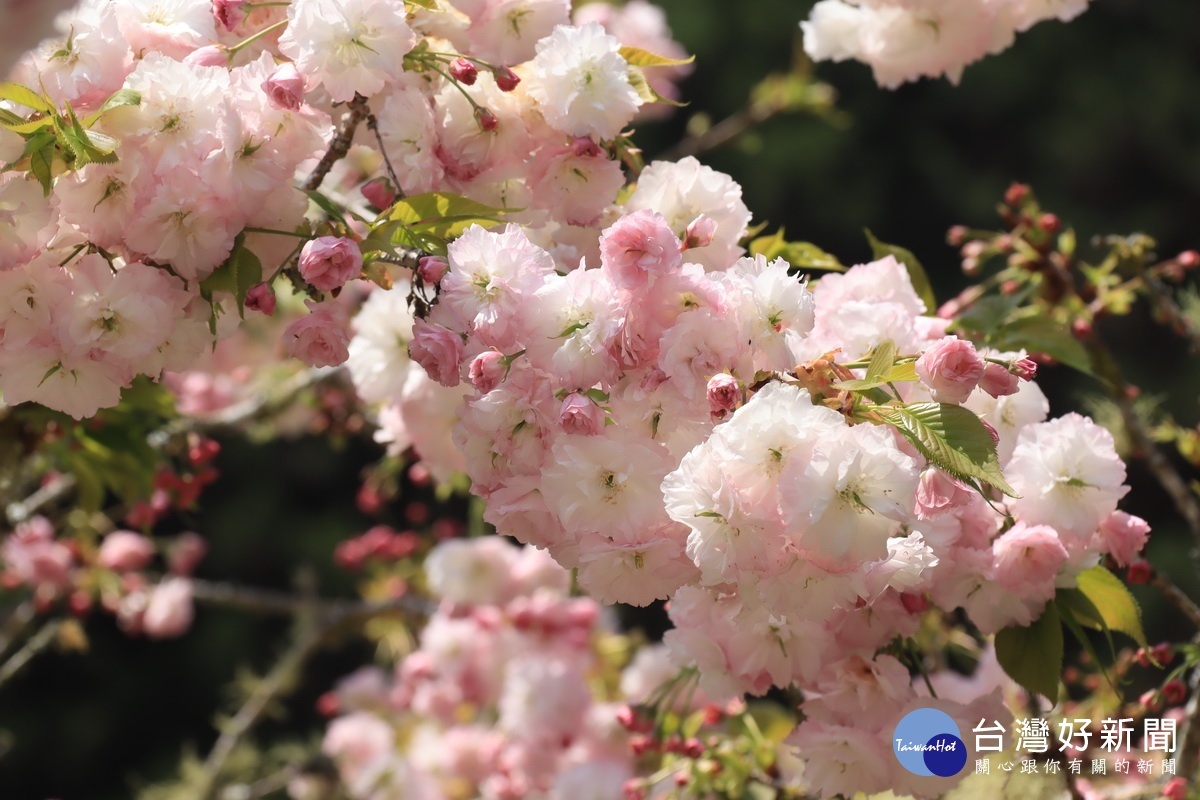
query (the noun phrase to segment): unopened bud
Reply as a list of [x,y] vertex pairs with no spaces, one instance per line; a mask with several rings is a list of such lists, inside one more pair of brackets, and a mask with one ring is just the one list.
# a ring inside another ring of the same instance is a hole
[[382,209],[390,207],[396,198],[396,191],[389,178],[381,176],[374,178],[363,185],[361,193],[375,208]]
[[246,14],[243,8],[247,0],[213,0],[212,11],[216,23],[227,31],[233,32],[246,18]]
[[1049,234],[1057,233],[1062,227],[1061,221],[1058,216],[1052,213],[1043,213],[1038,221],[1038,226],[1045,232]]
[[229,53],[225,48],[219,45],[210,45],[198,48],[190,53],[183,59],[183,63],[191,65],[213,67],[211,66],[225,67],[229,66]]
[[1147,712],[1156,712],[1161,710],[1163,706],[1163,697],[1159,692],[1151,690],[1144,693],[1139,697],[1139,703]]
[[448,262],[444,257],[438,256],[425,256],[418,260],[418,273],[424,282],[431,285],[437,285],[449,268]]
[[1093,331],[1093,327],[1090,321],[1082,318],[1078,318],[1072,321],[1071,327],[1072,333],[1077,339],[1084,340],[1089,339],[1092,335]]
[[1153,569],[1147,561],[1140,559],[1135,561],[1128,567],[1126,578],[1129,583],[1135,585],[1147,584],[1153,575]]
[[682,245],[682,250],[705,247],[711,244],[716,232],[717,225],[716,221],[706,215],[701,214],[688,224]]
[[714,421],[722,420],[730,413],[737,408],[741,401],[742,391],[736,378],[726,373],[719,373],[709,380],[707,386],[707,397],[711,416]]
[[1004,201],[1007,205],[1015,207],[1024,201],[1029,195],[1029,186],[1021,183],[1012,183],[1004,195]]
[[449,66],[449,74],[458,82],[465,85],[473,85],[477,79],[478,71],[476,67],[469,59],[459,57],[453,60]]
[[520,79],[512,70],[507,67],[497,67],[493,69],[493,74],[498,88],[504,92],[509,92],[516,88],[520,83]]
[[277,67],[262,85],[273,105],[279,108],[292,111],[298,110],[303,103],[306,87],[304,78],[300,74],[294,64],[287,62]]
[[1166,682],[1162,688],[1162,696],[1165,702],[1169,705],[1176,705],[1181,703],[1187,698],[1187,689],[1184,683],[1178,679],[1173,679]]
[[1032,380],[1036,377],[1038,369],[1037,363],[1031,359],[1027,358],[1023,358],[1014,363],[1012,370],[1017,377],[1023,380]]
[[959,247],[965,242],[968,230],[965,226],[959,225],[955,225],[948,230],[947,237],[947,243],[953,247]]
[[479,106],[475,108],[474,115],[476,121],[481,130],[485,132],[490,132],[495,130],[499,126],[499,121],[495,114],[485,107]]
[[1176,261],[1185,269],[1193,269],[1200,265],[1200,253],[1195,250],[1189,250],[1181,253],[1176,257]]
[[245,307],[254,311],[259,311],[268,316],[273,316],[276,309],[276,297],[271,286],[265,283],[261,283],[249,288],[245,298]]

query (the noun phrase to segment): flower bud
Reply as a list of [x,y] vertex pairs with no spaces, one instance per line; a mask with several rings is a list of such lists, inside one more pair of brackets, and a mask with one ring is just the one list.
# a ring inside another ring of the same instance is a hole
[[131,531],[117,530],[107,535],[100,547],[97,556],[97,563],[102,568],[121,572],[141,570],[149,564],[155,553],[154,545],[150,540],[140,534]]
[[460,382],[459,368],[463,353],[463,337],[444,326],[421,319],[416,319],[414,326],[413,338],[409,343],[409,354],[412,359],[423,367],[428,375],[440,384],[447,387],[457,386]]
[[726,373],[720,373],[709,379],[707,386],[707,397],[711,416],[715,422],[723,419],[740,405],[742,393],[737,379]]
[[487,132],[493,131],[499,126],[499,121],[495,114],[485,107],[480,106],[475,108],[474,115],[477,123],[482,131]]
[[1188,270],[1193,269],[1200,265],[1200,253],[1195,250],[1188,250],[1179,254],[1176,259],[1179,265]]
[[1163,706],[1163,697],[1157,690],[1150,690],[1142,694],[1139,698],[1139,704],[1148,712],[1157,712],[1161,710]]
[[191,625],[194,616],[192,582],[186,578],[170,577],[152,589],[142,620],[143,631],[150,638],[172,638],[182,635]]
[[352,240],[342,237],[323,236],[306,242],[300,253],[299,260],[299,270],[303,278],[314,287],[323,291],[330,291],[341,287],[350,280],[356,278],[361,274],[363,261],[360,249]]
[[1162,642],[1151,648],[1151,655],[1155,661],[1162,666],[1167,666],[1174,660],[1175,652],[1174,646],[1168,642]]
[[259,283],[248,290],[245,300],[245,307],[254,311],[259,311],[268,316],[273,316],[276,309],[276,296],[271,286],[265,283]]
[[510,68],[501,66],[493,69],[493,74],[498,88],[504,92],[509,92],[516,88],[520,83],[520,79]]
[[428,284],[435,285],[439,283],[448,270],[449,266],[447,261],[444,257],[438,256],[425,256],[418,260],[418,273],[424,282]]
[[929,388],[936,402],[960,404],[968,398],[984,374],[985,363],[971,342],[953,337],[946,337],[935,342],[924,352],[914,365],[921,382]]
[[172,543],[167,554],[168,568],[172,574],[183,576],[191,575],[207,552],[207,544],[203,538],[194,532],[184,532]]
[[965,226],[959,225],[955,225],[948,230],[947,237],[947,243],[953,247],[960,247],[966,240],[968,230]]
[[1147,561],[1140,559],[1130,564],[1126,576],[1129,583],[1135,585],[1147,584],[1153,575],[1153,569]]
[[709,246],[713,240],[717,226],[716,221],[704,214],[700,214],[687,226],[681,250],[685,250]]
[[1181,703],[1187,698],[1187,689],[1184,683],[1178,679],[1173,679],[1166,682],[1162,688],[1162,696],[1165,702],[1169,705],[1176,705]]
[[565,433],[593,436],[601,432],[605,423],[605,413],[598,405],[585,395],[578,393],[573,393],[568,395],[563,399],[560,411],[559,421]]
[[1023,380],[1032,380],[1036,377],[1038,366],[1036,362],[1028,358],[1023,358],[1014,363],[1012,370],[1017,377]]
[[1187,800],[1188,786],[1188,782],[1186,778],[1182,777],[1175,777],[1164,786],[1162,793],[1163,800]]
[[303,103],[306,90],[304,78],[300,74],[294,64],[288,62],[278,66],[262,85],[272,104],[281,109],[292,111],[298,110]]
[[1038,226],[1045,232],[1049,234],[1053,234],[1058,232],[1062,226],[1060,218],[1056,215],[1052,213],[1043,213],[1038,220]]
[[473,386],[482,394],[489,392],[503,381],[508,368],[503,354],[494,350],[488,350],[476,356],[469,367],[469,377]]
[[455,59],[450,63],[448,71],[452,78],[458,82],[465,85],[473,85],[477,79],[478,71],[476,67],[469,59],[459,57]]
[[183,59],[183,63],[198,66],[229,67],[229,54],[225,47],[218,45],[209,45],[198,48],[190,53]]
[[390,207],[395,200],[396,192],[389,178],[381,176],[373,179],[364,184],[360,191],[364,198],[376,208],[383,209]]
[[990,362],[985,365],[983,377],[978,385],[981,389],[994,398],[998,398],[1014,394],[1018,391],[1019,378],[1002,365]]
[[1016,206],[1023,202],[1028,196],[1030,190],[1028,185],[1013,182],[1007,190],[1004,196],[1004,202],[1010,206]]
[[915,498],[915,513],[919,519],[925,520],[937,515],[965,505],[971,500],[971,492],[958,481],[940,470],[931,467],[922,472],[919,480]]
[[213,16],[218,26],[231,32],[244,22],[246,15],[244,8],[247,0],[213,0],[212,9]]

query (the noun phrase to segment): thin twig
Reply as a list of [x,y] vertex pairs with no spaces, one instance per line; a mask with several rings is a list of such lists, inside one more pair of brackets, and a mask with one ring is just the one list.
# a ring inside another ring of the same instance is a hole
[[659,160],[676,161],[684,157],[700,155],[735,141],[757,126],[766,122],[783,111],[783,107],[778,105],[752,102],[730,116],[719,122],[700,134],[683,139],[675,146],[659,156]]
[[389,157],[379,129],[377,117],[368,108],[366,119],[368,129],[374,134],[388,174],[391,179],[396,199],[404,198],[405,194]]
[[36,617],[36,609],[32,601],[25,600],[14,607],[10,613],[0,626],[0,655],[5,654],[13,644],[24,632]]
[[5,511],[9,526],[14,526],[27,520],[42,508],[67,495],[76,486],[76,480],[73,474],[61,474],[34,492],[23,500],[9,504]]
[[233,751],[242,738],[259,720],[273,699],[283,693],[320,642],[324,632],[322,626],[311,622],[300,632],[295,641],[258,685],[238,711],[224,728],[205,761],[201,780],[195,796],[199,800],[214,800],[219,790],[218,778]]
[[1200,606],[1167,577],[1160,572],[1155,572],[1148,583],[1163,593],[1167,600],[1187,617],[1194,627],[1200,630]]
[[194,579],[192,583],[193,597],[197,602],[219,607],[272,615],[293,616],[314,612],[324,618],[345,621],[356,618],[366,618],[392,612],[399,612],[409,616],[427,616],[433,612],[433,605],[426,599],[416,596],[403,596],[382,601],[367,602],[349,599],[331,598],[315,598],[256,588]]
[[0,686],[4,685],[12,678],[35,657],[54,642],[61,624],[60,620],[51,620],[43,625],[13,656],[0,665]]
[[355,133],[359,125],[369,114],[365,98],[357,94],[348,104],[348,112],[343,118],[340,126],[326,151],[309,177],[302,185],[303,190],[312,191],[318,189],[335,163],[346,155],[353,143]]

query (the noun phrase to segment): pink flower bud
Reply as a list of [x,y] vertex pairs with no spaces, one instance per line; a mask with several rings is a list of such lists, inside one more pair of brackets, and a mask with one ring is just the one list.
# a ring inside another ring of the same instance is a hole
[[279,108],[291,111],[298,110],[303,103],[306,90],[305,81],[293,63],[287,62],[277,67],[262,85],[272,104]]
[[131,531],[117,530],[107,535],[100,547],[97,556],[97,563],[102,568],[122,572],[140,570],[149,564],[155,553],[154,544],[144,536]]
[[285,347],[289,355],[313,367],[341,365],[348,359],[348,346],[350,338],[343,326],[336,320],[330,312],[314,303],[309,302],[311,313],[304,317],[293,322],[285,329],[283,336]]
[[730,413],[737,408],[741,401],[742,393],[737,379],[726,373],[720,373],[709,379],[707,386],[707,396],[710,412],[714,422],[723,419]]
[[246,14],[243,8],[247,0],[213,0],[212,12],[217,25],[231,32],[245,21]]
[[915,369],[920,379],[931,391],[933,397],[937,402],[960,404],[968,398],[983,376],[985,363],[971,342],[953,337],[946,337],[933,343],[916,362]]
[[420,259],[418,263],[418,272],[423,281],[428,284],[435,285],[440,282],[442,278],[449,269],[449,265],[447,261],[444,257],[436,256],[425,256]]
[[705,247],[711,243],[716,232],[717,222],[703,213],[688,224],[682,245],[682,250]]
[[495,114],[485,107],[480,106],[475,108],[474,115],[477,123],[482,131],[486,132],[490,132],[496,129],[499,125],[499,121]]
[[268,316],[273,316],[276,308],[276,296],[271,286],[265,283],[261,283],[249,288],[245,300],[245,307],[254,311],[259,311]]
[[489,350],[481,353],[474,358],[469,368],[469,377],[472,384],[479,393],[485,394],[491,391],[503,381],[508,368],[503,354],[494,350]]
[[1126,576],[1127,581],[1133,585],[1140,585],[1148,583],[1153,576],[1153,569],[1147,561],[1139,559],[1131,563],[1127,571]]
[[1182,777],[1177,777],[1169,781],[1163,789],[1162,796],[1163,800],[1186,800],[1188,789],[1187,779]]
[[602,148],[591,138],[585,136],[573,137],[570,147],[572,154],[578,157],[600,157],[604,155]]
[[1111,513],[1100,523],[1099,534],[1104,550],[1111,555],[1118,565],[1123,567],[1129,565],[1146,544],[1150,530],[1148,523],[1142,519],[1119,510]]
[[516,88],[520,83],[520,79],[512,70],[507,67],[498,67],[493,69],[493,74],[498,88],[504,92],[509,92]]
[[176,538],[170,547],[167,556],[169,571],[173,574],[181,576],[190,576],[207,553],[207,543],[202,537],[193,532],[185,532]]
[[997,398],[1014,394],[1018,391],[1019,381],[1018,377],[1010,372],[1007,368],[999,364],[989,362],[985,364],[983,376],[979,384],[980,388],[992,397]]
[[460,83],[466,85],[473,85],[477,79],[478,71],[476,67],[470,60],[460,57],[451,62],[448,69],[450,76]]
[[561,407],[559,420],[565,432],[590,436],[600,433],[605,423],[605,412],[589,398],[579,393],[571,393],[564,398]]
[[447,387],[457,386],[460,382],[459,366],[463,355],[463,337],[444,326],[421,319],[416,319],[414,326],[414,333],[409,345],[410,357],[424,368],[427,374],[440,384]]
[[971,499],[971,492],[955,479],[939,470],[931,467],[925,470],[921,475],[917,490],[915,510],[918,518],[924,520],[964,505]]
[[1023,380],[1032,380],[1036,377],[1038,366],[1036,362],[1028,358],[1022,358],[1013,365],[1013,370],[1017,377]]
[[396,192],[388,177],[377,177],[364,184],[360,191],[364,198],[376,208],[383,209],[390,207],[395,200]]
[[191,65],[229,67],[229,55],[227,50],[219,45],[209,45],[198,48],[190,53],[183,59],[183,63]]
[[1164,684],[1162,688],[1162,694],[1165,701],[1168,705],[1176,705],[1181,703],[1187,698],[1187,689],[1185,684],[1179,679],[1172,679]]
[[152,590],[142,619],[142,628],[147,636],[153,638],[172,638],[182,635],[191,625],[194,616],[192,583],[186,578],[171,577],[166,579]]
[[339,288],[348,281],[361,275],[363,262],[360,249],[352,240],[341,237],[324,236],[308,241],[301,250],[299,258],[299,271],[306,281],[316,288],[324,291],[328,291]]

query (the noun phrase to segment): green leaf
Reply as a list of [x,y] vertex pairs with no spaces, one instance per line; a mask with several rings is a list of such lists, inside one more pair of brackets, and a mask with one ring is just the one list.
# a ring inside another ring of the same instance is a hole
[[87,116],[84,120],[84,124],[89,127],[93,125],[107,112],[118,107],[129,106],[136,106],[141,104],[141,93],[131,89],[121,89],[111,95],[97,111]]
[[15,121],[6,118],[0,122],[1,125],[9,130],[22,135],[27,135],[48,127],[53,124],[53,117],[48,116],[29,121],[24,120],[18,117]]
[[45,196],[49,196],[53,186],[53,161],[55,150],[54,141],[52,137],[49,143],[29,155],[30,170],[41,185]]
[[426,234],[442,239],[451,239],[460,235],[474,223],[488,228],[503,221],[509,210],[486,205],[457,194],[438,192],[431,192],[405,197],[399,200],[385,213],[385,219],[401,222],[416,234]]
[[866,380],[878,380],[890,370],[894,363],[896,355],[896,347],[894,342],[889,339],[874,347],[865,375]]
[[873,251],[874,257],[878,259],[891,255],[905,266],[914,289],[919,297],[925,304],[927,313],[933,313],[937,307],[936,299],[928,277],[922,265],[912,252],[904,248],[884,243],[877,239],[870,230],[864,230]]
[[836,383],[832,385],[839,390],[864,391],[872,390],[890,383],[911,382],[918,380],[915,368],[915,362],[906,362],[900,364],[896,364],[884,374],[874,379],[849,380]]
[[46,114],[53,114],[56,110],[54,104],[33,90],[20,84],[9,82],[0,83],[0,99],[8,100]]
[[341,209],[330,199],[319,191],[313,190],[304,190],[309,199],[323,211],[332,219],[337,221],[344,226],[348,226]]
[[232,250],[228,259],[201,283],[201,290],[209,295],[217,291],[225,291],[234,295],[240,316],[244,319],[244,306],[247,293],[254,286],[262,282],[262,265],[260,259],[244,245],[245,232],[237,236]]
[[628,80],[644,104],[664,103],[678,107],[685,107],[689,104],[661,96],[648,82],[643,71],[640,67],[630,64],[627,73]]
[[411,5],[416,6],[430,10],[437,11],[439,7],[436,0],[404,0]]
[[996,448],[990,433],[979,418],[969,410],[957,405],[928,402],[894,407],[885,407],[877,410],[881,419],[898,430],[936,466],[955,476],[968,481],[977,479],[988,483],[1009,496],[1017,496],[1014,489],[1007,483],[1000,469]]
[[847,268],[835,257],[810,242],[789,242],[784,239],[785,231],[781,228],[774,235],[757,237],[750,242],[749,250],[752,255],[762,255],[770,261],[781,257],[797,270],[818,270],[844,272]]
[[1078,574],[1077,579],[1077,589],[1092,605],[1099,618],[1100,627],[1093,618],[1090,625],[1081,618],[1080,623],[1099,630],[1110,630],[1124,633],[1145,648],[1147,642],[1141,623],[1140,610],[1136,601],[1123,582],[1102,566],[1097,566]]
[[1009,626],[995,635],[995,649],[998,660],[1007,675],[1028,691],[1045,696],[1052,704],[1057,702],[1063,663],[1064,641],[1061,622],[1056,605],[1050,602],[1040,618],[1027,627]]
[[662,56],[640,48],[629,46],[622,46],[619,50],[619,54],[631,65],[639,67],[670,66],[677,66],[691,64],[694,60],[694,55],[684,59],[678,59]]
[[1073,336],[1066,326],[1040,314],[1014,320],[1000,327],[988,340],[988,344],[1000,350],[1026,350],[1030,352],[1045,353],[1060,362],[1089,375],[1094,375],[1090,357],[1085,346]]

